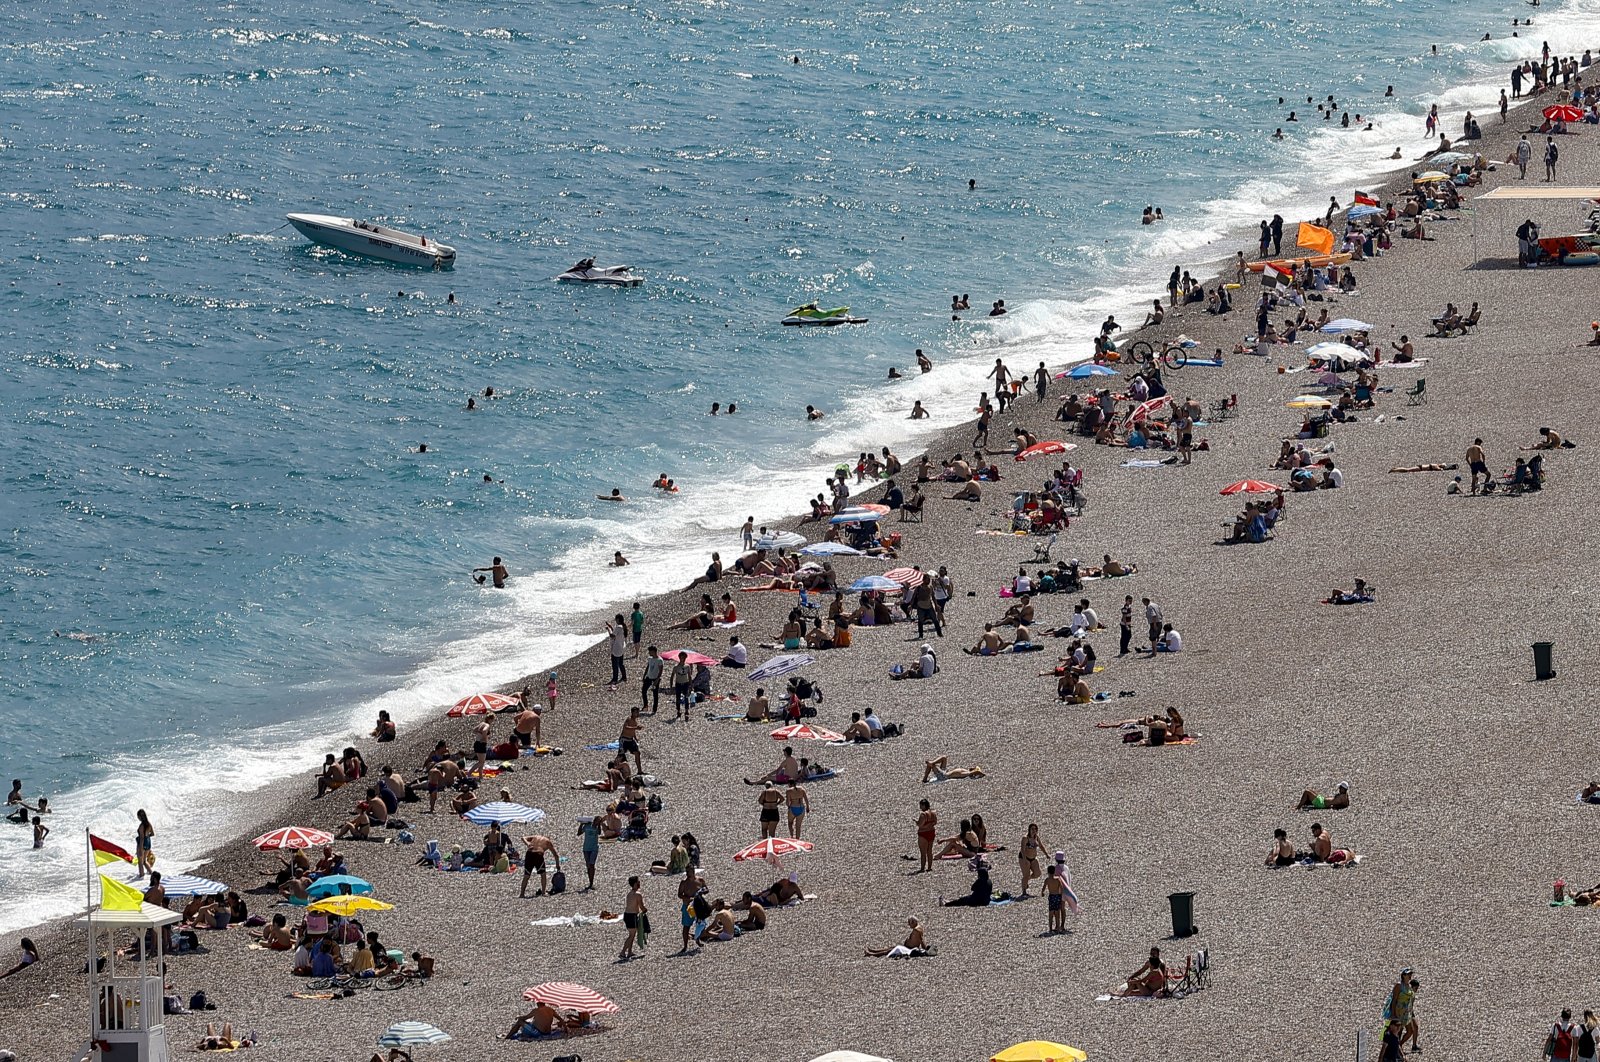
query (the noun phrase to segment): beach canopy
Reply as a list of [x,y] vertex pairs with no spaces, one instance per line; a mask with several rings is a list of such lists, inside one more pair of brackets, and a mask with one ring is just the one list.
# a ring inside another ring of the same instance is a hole
[[806,724],[794,724],[777,728],[771,732],[771,737],[776,740],[805,740],[844,741],[843,735],[819,726],[813,726]]
[[1056,378],[1084,379],[1099,376],[1121,376],[1119,370],[1106,365],[1090,362],[1079,365],[1069,370],[1056,374]]
[[500,801],[492,801],[477,806],[462,814],[462,818],[476,825],[485,826],[497,823],[537,823],[545,820],[547,814],[539,809],[514,802]]
[[1245,493],[1274,493],[1281,489],[1272,483],[1251,479],[1246,479],[1231,484],[1221,489],[1219,493],[1224,496]]
[[815,662],[815,658],[809,655],[799,654],[790,654],[773,657],[748,673],[749,680],[759,682],[783,676],[798,670]]
[[717,665],[719,661],[703,654],[685,649],[675,649],[661,655],[667,662],[675,664],[679,662],[680,655],[684,657],[683,662],[689,665],[698,665],[703,664],[709,667]]
[[857,506],[842,510],[830,519],[830,524],[840,524],[862,522],[876,522],[880,520],[882,514],[864,506]]
[[811,851],[815,846],[810,842],[784,837],[769,837],[747,846],[734,854],[733,861],[738,862],[753,860],[763,860],[775,862],[782,856]]
[[1017,1044],[992,1056],[990,1062],[1086,1062],[1088,1055],[1081,1050],[1073,1047],[1052,1042],[1035,1040]]
[[860,550],[838,542],[821,542],[809,545],[799,550],[800,555],[813,556],[858,556],[862,555]]
[[452,1041],[452,1036],[427,1023],[418,1021],[401,1021],[392,1025],[379,1036],[376,1042],[379,1047],[405,1047],[438,1044]]
[[339,895],[317,900],[308,906],[308,910],[316,911],[348,917],[361,911],[385,911],[393,909],[393,905],[377,900],[369,896]]
[[565,1008],[592,1014],[617,1014],[620,1009],[615,1002],[589,987],[569,982],[549,982],[525,989],[522,997],[530,1002],[542,1003],[555,1008]]
[[225,884],[193,875],[176,874],[162,876],[161,883],[165,892],[168,897],[191,896],[207,896],[226,893],[229,887]]
[[1014,459],[1019,462],[1024,461],[1032,457],[1064,453],[1071,449],[1076,448],[1076,444],[1071,444],[1057,440],[1049,440],[1036,443],[1019,451]]
[[888,591],[897,591],[903,588],[901,584],[890,578],[880,575],[868,575],[858,579],[848,587],[849,592]]
[[262,851],[289,849],[301,849],[331,844],[335,840],[332,834],[319,829],[291,826],[281,828],[262,835],[251,842],[253,846]]
[[892,1062],[892,1060],[851,1050],[836,1050],[814,1058],[809,1062]]
[[769,550],[780,548],[797,548],[805,545],[807,541],[805,537],[791,531],[771,533],[757,537],[754,541],[755,548]]
[[1339,318],[1330,321],[1321,327],[1320,331],[1327,334],[1335,334],[1347,332],[1371,332],[1374,326],[1370,324],[1351,318]]
[[1287,403],[1288,408],[1330,408],[1334,403],[1325,397],[1316,395],[1304,394],[1295,397]]
[[1545,118],[1551,121],[1578,122],[1584,118],[1584,110],[1572,104],[1557,104],[1545,108],[1542,113]]
[[317,880],[307,888],[307,895],[315,899],[339,895],[348,887],[350,893],[358,895],[370,894],[373,890],[373,886],[365,880],[351,875],[330,875]]
[[469,716],[492,714],[511,707],[521,706],[520,697],[491,692],[475,694],[460,700],[447,711],[447,718],[458,718]]

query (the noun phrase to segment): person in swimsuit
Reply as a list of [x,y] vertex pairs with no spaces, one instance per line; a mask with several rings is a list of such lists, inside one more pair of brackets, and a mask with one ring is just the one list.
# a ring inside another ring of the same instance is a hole
[[1265,865],[1269,866],[1284,867],[1296,863],[1296,854],[1293,846],[1288,840],[1286,831],[1280,828],[1274,830],[1274,841],[1265,860]]
[[809,813],[809,797],[807,791],[796,781],[791,781],[784,793],[784,800],[787,807],[789,836],[794,839],[800,839],[804,817]]
[[784,802],[784,797],[769,780],[764,786],[763,790],[758,796],[760,835],[762,839],[775,837],[780,815],[780,808]]
[[1029,823],[1025,837],[1019,847],[1018,855],[1021,873],[1021,884],[1020,897],[1026,899],[1029,895],[1028,889],[1031,881],[1041,876],[1041,869],[1039,859],[1044,847],[1040,838],[1038,823]]
[[1335,794],[1326,797],[1320,794],[1316,790],[1307,788],[1302,794],[1296,809],[1312,809],[1316,810],[1349,808],[1348,782],[1339,782]]
[[919,873],[931,871],[934,866],[933,846],[937,831],[937,814],[932,810],[930,801],[923,799],[919,803],[919,814],[917,820],[917,839],[919,851]]

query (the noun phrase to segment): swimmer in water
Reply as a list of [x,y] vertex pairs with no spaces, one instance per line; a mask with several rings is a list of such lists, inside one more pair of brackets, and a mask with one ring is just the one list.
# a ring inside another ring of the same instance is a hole
[[[476,582],[481,585],[492,579],[492,586],[497,589],[505,589],[509,575],[508,570],[499,556],[494,556],[491,566],[476,568],[472,570]],[[487,577],[480,573],[488,573]]]
[[619,488],[614,487],[609,495],[597,495],[597,500],[613,502],[624,502],[627,500],[622,494]]

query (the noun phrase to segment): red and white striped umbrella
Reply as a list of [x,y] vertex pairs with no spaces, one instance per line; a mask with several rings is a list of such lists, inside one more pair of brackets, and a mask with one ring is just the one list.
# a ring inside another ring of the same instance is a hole
[[812,726],[808,724],[793,724],[775,729],[771,733],[771,737],[777,740],[789,740],[804,739],[827,741],[844,741],[843,735],[819,726]]
[[920,585],[926,577],[925,573],[912,567],[895,568],[885,572],[883,576],[909,588],[913,588]]
[[780,857],[798,852],[805,852],[813,849],[813,843],[784,837],[773,837],[764,839],[748,846],[735,853],[733,857],[735,862],[758,859],[776,862]]
[[525,989],[524,999],[557,1008],[564,1008],[592,1014],[603,1013],[614,1014],[620,1011],[616,1003],[592,989],[579,984],[567,982],[549,982]]
[[264,851],[287,849],[301,849],[331,844],[335,839],[332,834],[319,829],[290,826],[281,828],[262,835],[251,842],[257,849]]
[[508,708],[520,706],[522,701],[519,697],[492,692],[475,694],[460,700],[447,711],[448,718],[491,714]]

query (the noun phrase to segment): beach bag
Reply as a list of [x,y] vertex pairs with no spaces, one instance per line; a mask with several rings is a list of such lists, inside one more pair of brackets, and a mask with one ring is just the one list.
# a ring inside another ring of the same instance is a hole
[[551,882],[548,892],[552,895],[564,893],[567,885],[566,876],[563,871],[556,870],[551,878]]

